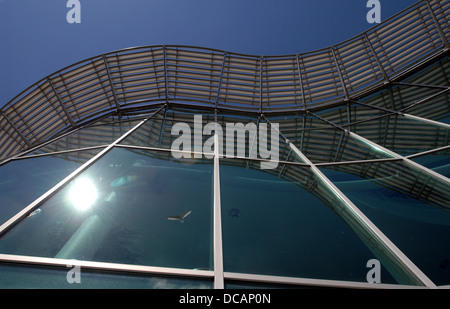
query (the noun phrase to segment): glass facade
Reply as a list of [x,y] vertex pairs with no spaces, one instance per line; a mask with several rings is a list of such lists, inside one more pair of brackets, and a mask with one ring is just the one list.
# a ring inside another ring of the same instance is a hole
[[[449,1],[421,1],[396,17],[351,40],[318,52],[275,57],[249,56],[193,47],[157,46],[120,51],[78,63],[33,86],[1,109],[0,119],[0,288],[189,288],[414,287],[450,286],[450,116],[448,47],[450,6]],[[419,45],[415,36],[394,26],[401,22],[416,24],[414,32],[425,31],[430,42]],[[75,270],[84,278],[79,286],[71,281]]]
[[[170,267],[210,269],[210,204],[212,192],[212,162],[194,162],[190,160],[164,160],[164,155],[157,152],[117,148],[112,150],[36,210],[34,215],[29,217],[2,238],[0,242],[0,249],[3,253],[12,254],[119,263]],[[170,216],[184,213],[192,210],[192,214],[183,225],[166,219]],[[199,190],[206,194],[191,194]]]

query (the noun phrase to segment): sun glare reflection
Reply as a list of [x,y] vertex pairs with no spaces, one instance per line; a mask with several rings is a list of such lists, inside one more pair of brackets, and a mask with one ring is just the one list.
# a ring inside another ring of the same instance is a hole
[[93,205],[97,198],[97,189],[93,182],[89,179],[85,178],[82,178],[75,180],[69,192],[69,199],[71,204],[78,210],[83,211],[89,209]]

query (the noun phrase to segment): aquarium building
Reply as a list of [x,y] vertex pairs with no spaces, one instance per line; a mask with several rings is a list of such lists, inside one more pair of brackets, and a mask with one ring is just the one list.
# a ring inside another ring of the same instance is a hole
[[[363,33],[336,45],[312,52],[275,56],[248,55],[194,46],[148,46],[118,50],[81,61],[43,78],[15,97],[0,110],[0,288],[201,288],[288,287],[432,288],[450,286],[450,0],[423,0]],[[228,124],[235,124],[236,131],[226,131]],[[261,168],[272,161],[271,168]]]

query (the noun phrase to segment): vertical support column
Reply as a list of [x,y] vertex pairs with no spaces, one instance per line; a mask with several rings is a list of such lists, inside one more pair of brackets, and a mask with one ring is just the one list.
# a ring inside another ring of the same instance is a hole
[[[214,140],[215,149],[214,150],[214,187],[213,210],[213,225],[214,267],[214,289],[224,289],[224,280],[223,257],[222,232],[222,228],[221,209],[220,186],[219,159],[220,155],[219,148],[219,137],[216,129],[215,131]],[[217,125],[217,118],[216,120],[216,127]]]

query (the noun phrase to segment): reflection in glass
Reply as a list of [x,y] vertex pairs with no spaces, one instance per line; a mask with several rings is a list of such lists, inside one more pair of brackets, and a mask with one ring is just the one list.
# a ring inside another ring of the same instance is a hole
[[[322,279],[347,280],[365,282],[367,273],[366,262],[376,257],[339,215],[341,204],[307,168],[293,165],[280,166],[278,170],[270,172],[247,168],[244,162],[241,166],[220,165],[223,231],[224,270],[230,272],[240,272],[257,274]],[[382,264],[382,283],[396,283]]]
[[371,121],[363,122],[350,127],[351,131],[366,138],[375,143],[393,151],[401,155],[405,156],[449,145],[448,144],[448,138],[450,130],[444,127],[413,119],[407,117],[402,115],[395,114],[388,117],[381,118]]
[[290,141],[296,145],[299,149],[311,162],[316,163],[342,162],[349,161],[366,160],[390,158],[392,157],[380,149],[368,144],[361,142],[343,130],[337,129],[329,129],[325,130],[314,130],[303,132],[294,136],[286,136]]
[[45,156],[27,159],[14,160],[0,167],[0,225],[9,219],[58,183],[101,150],[99,150],[94,150]]
[[[185,159],[181,160],[172,159],[170,152],[155,152],[116,148],[108,153],[40,207],[40,214],[26,218],[0,239],[0,252],[14,254],[109,262],[195,269],[211,269],[210,259],[211,250],[210,243],[212,187],[212,165],[210,161]],[[191,214],[182,221],[170,221],[168,217],[185,213],[191,210]]]
[[151,118],[146,121],[137,129],[133,133],[123,140],[122,140],[121,144],[139,146],[151,147],[166,148],[161,143],[163,134],[162,133],[164,129],[165,123],[165,109],[164,111],[160,111],[152,116]]
[[418,157],[413,158],[412,160],[448,178],[450,178],[450,148],[442,151],[432,153]]
[[[219,124],[222,145],[221,150],[225,154],[227,149],[226,145],[227,141],[227,129],[229,125],[240,125],[245,126],[250,124],[256,129],[259,123],[256,117],[219,114],[216,119],[214,112],[178,109],[168,109],[161,111],[146,122],[134,132],[120,143],[120,144],[168,149],[172,149],[207,153],[211,153],[207,145],[213,134],[214,123]],[[244,150],[245,156],[249,156],[251,151],[258,151],[258,146],[249,135],[249,131],[242,130],[246,136],[240,139],[235,129],[234,134],[234,138],[230,136],[235,143],[232,145]],[[185,137],[188,142],[184,143],[178,142],[181,137]],[[234,151],[236,156],[239,151]],[[251,148],[253,144],[255,148]]]
[[117,122],[118,121],[113,122],[104,120],[98,122],[94,125],[84,127],[66,136],[48,144],[32,152],[31,154],[40,154],[75,149],[79,149],[111,144],[122,135],[139,123],[139,120],[132,120]]
[[[314,113],[319,116],[337,125],[342,126],[346,126],[351,123],[357,123],[366,121],[370,121],[370,119],[377,119],[386,116],[388,112],[378,109],[364,105],[350,102],[348,104],[325,109],[320,111],[315,111]],[[367,101],[370,101],[369,105],[377,105],[376,101],[380,99],[379,94],[377,93],[367,97]],[[359,102],[368,103],[363,100],[359,100]],[[381,104],[384,105],[384,101],[383,99]]]
[[404,253],[437,285],[450,284],[450,269],[448,265],[450,260],[450,249],[449,245],[450,233],[450,193],[447,186],[443,185],[435,180],[411,170],[406,166],[397,162],[389,162],[344,166],[322,169],[328,178],[333,181],[338,188],[351,199],[361,211]]
[[450,98],[450,94],[447,90],[447,92],[435,97],[430,100],[427,100],[426,103],[415,106],[406,110],[406,112],[414,115],[437,121],[448,124],[450,124],[450,110],[449,106]]

